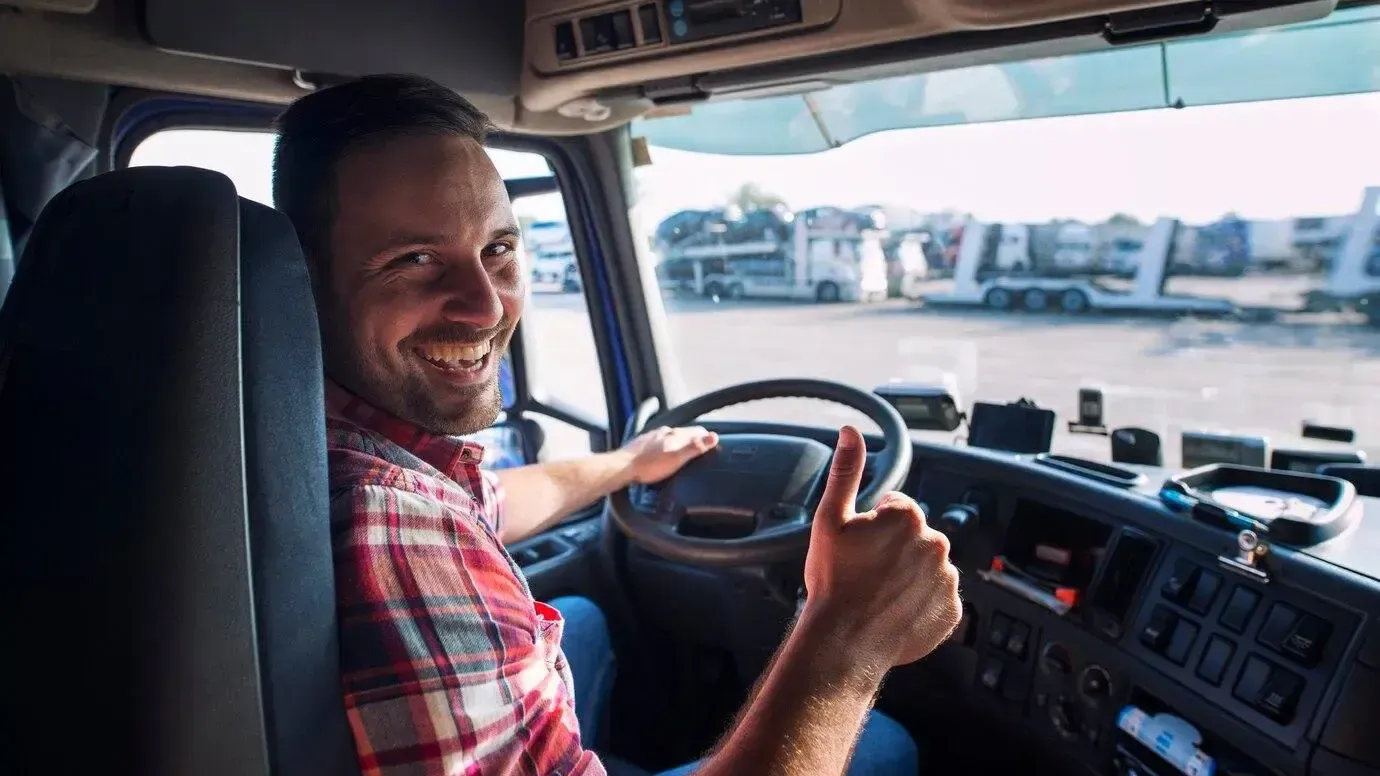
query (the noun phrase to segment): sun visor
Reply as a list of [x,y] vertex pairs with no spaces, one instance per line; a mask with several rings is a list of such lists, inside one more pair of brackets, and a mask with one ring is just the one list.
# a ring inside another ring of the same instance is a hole
[[175,52],[286,67],[306,72],[348,76],[385,72],[423,73],[458,91],[512,97],[517,92],[522,59],[523,3],[486,0],[243,0],[145,0],[145,35],[153,45]]

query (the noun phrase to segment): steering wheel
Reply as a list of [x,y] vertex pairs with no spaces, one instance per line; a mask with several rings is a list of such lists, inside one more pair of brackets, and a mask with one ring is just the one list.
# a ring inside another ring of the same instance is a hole
[[[812,517],[822,494],[833,450],[816,440],[776,434],[722,434],[716,448],[700,456],[663,483],[620,490],[609,496],[608,509],[615,526],[633,543],[667,560],[706,566],[739,566],[771,563],[802,558],[809,542]],[[881,426],[886,445],[869,467],[876,473],[858,495],[855,509],[866,512],[884,493],[902,485],[913,458],[906,425],[896,409],[876,396],[840,383],[810,379],[776,379],[735,385],[706,394],[658,414],[645,427],[687,426],[709,412],[751,401],[775,398],[809,398],[834,402],[859,411]],[[643,431],[639,418],[628,425],[633,432]]]

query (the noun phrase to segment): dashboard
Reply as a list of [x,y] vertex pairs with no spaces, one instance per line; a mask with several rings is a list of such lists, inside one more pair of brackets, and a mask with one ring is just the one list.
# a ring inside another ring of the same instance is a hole
[[1063,755],[1096,773],[1343,774],[1380,772],[1380,743],[1364,732],[1380,710],[1380,637],[1371,614],[1380,610],[1380,560],[1355,551],[1372,543],[1380,527],[1359,522],[1342,534],[1310,549],[1273,546],[1258,566],[1241,568],[1236,532],[1167,508],[1155,494],[1169,471],[1144,468],[1140,486],[1113,486],[1098,470],[1042,466],[1028,456],[918,445],[907,492],[927,507],[932,523],[950,535],[968,609],[956,646],[974,657],[969,682],[974,700],[1016,733],[1057,743]]
[[[1305,549],[1275,544],[1253,567],[1240,564],[1239,532],[1169,508],[1158,496],[1160,484],[1175,471],[1132,466],[1138,476],[1119,480],[1098,467],[1044,465],[1029,455],[915,442],[913,466],[903,490],[925,506],[931,524],[948,534],[962,577],[965,619],[949,642],[929,658],[892,672],[878,705],[918,728],[947,722],[966,734],[939,738],[1021,742],[1056,761],[1038,772],[1106,774],[1380,774],[1380,736],[1371,732],[1380,709],[1380,526],[1359,519],[1338,535]],[[780,639],[800,582],[800,567],[722,570],[694,569],[660,560],[633,548],[627,557],[641,611],[666,618],[664,625],[739,654],[744,676],[756,676]],[[713,423],[721,433],[749,430],[829,438],[828,432],[768,424]],[[1380,512],[1380,499],[1357,498],[1356,510]],[[696,602],[693,606],[667,605],[675,599]]]

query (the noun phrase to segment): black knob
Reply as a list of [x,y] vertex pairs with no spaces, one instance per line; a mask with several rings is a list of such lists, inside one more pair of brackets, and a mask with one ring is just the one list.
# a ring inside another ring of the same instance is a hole
[[1081,693],[1090,700],[1097,701],[1111,695],[1111,678],[1107,671],[1099,665],[1092,665],[1085,668],[1080,677],[1079,688]]
[[940,514],[934,527],[952,538],[957,534],[961,534],[975,518],[976,512],[974,508],[966,505],[954,505],[947,508]]
[[946,535],[950,542],[952,556],[957,557],[960,553],[960,546],[972,526],[976,524],[976,509],[967,505],[951,505],[944,510],[934,522],[933,527]]

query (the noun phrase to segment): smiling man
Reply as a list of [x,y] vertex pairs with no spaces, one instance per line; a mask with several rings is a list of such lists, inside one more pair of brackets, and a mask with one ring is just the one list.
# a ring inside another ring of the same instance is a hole
[[[621,450],[570,461],[491,471],[481,470],[483,447],[459,438],[493,424],[500,410],[499,365],[521,316],[526,290],[517,227],[503,182],[483,147],[489,121],[468,102],[432,81],[408,76],[373,76],[323,90],[299,100],[281,116],[274,166],[274,201],[297,227],[314,280],[328,381],[326,405],[344,700],[365,774],[600,774],[605,767],[588,749],[612,680],[612,655],[599,609],[582,598],[537,604],[504,545],[541,531],[578,508],[632,483],[662,481],[718,442],[703,428],[661,429],[635,439]],[[712,772],[839,773],[849,758],[881,675],[902,654],[924,654],[949,630],[957,583],[917,510],[897,498],[895,517],[858,520],[848,537],[859,565],[811,550],[815,576],[808,621],[791,641],[799,657],[782,659],[777,684],[705,768]],[[853,761],[871,773],[914,773],[915,746],[897,724],[874,714]],[[841,457],[855,496],[864,448],[853,430]],[[843,492],[831,514],[842,521],[854,498]],[[922,578],[927,586],[893,589],[882,583]],[[851,649],[875,641],[878,650]]]
[[[383,75],[328,89],[299,101],[281,116],[274,165],[274,203],[292,219],[307,254],[316,292],[328,381],[326,401],[345,695],[366,772],[417,763],[481,764],[486,772],[569,770],[587,759],[571,726],[569,669],[559,645],[564,621],[558,610],[535,603],[504,545],[532,535],[619,487],[663,479],[715,444],[715,436],[701,428],[657,430],[612,453],[494,472],[480,470],[484,449],[459,437],[491,426],[500,411],[499,366],[522,314],[527,278],[517,250],[520,237],[504,185],[482,146],[487,119],[455,94],[424,79]],[[602,619],[589,601],[572,600],[573,630],[603,629]],[[518,733],[546,705],[549,721]],[[584,662],[611,662],[611,655],[593,655]],[[437,708],[418,716],[417,700]]]

